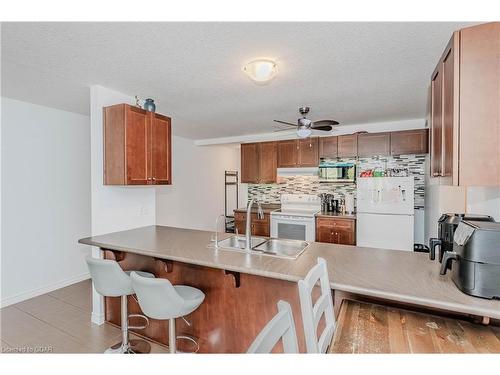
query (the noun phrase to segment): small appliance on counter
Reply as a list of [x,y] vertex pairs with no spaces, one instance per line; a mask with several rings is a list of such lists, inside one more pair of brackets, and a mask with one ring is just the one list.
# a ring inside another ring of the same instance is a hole
[[452,279],[457,287],[465,293],[474,296],[490,299],[495,298],[500,299],[500,223],[485,221],[467,221],[463,220],[459,223],[454,235],[454,240],[453,251],[444,253],[440,274],[442,275],[446,274],[449,262],[455,261],[451,268],[452,275]]
[[322,193],[323,194],[319,194],[321,201],[321,212],[328,212],[339,213],[340,211],[340,200],[335,198],[334,194]]
[[460,213],[447,213],[440,216],[438,223],[438,238],[430,238],[429,243],[429,250],[430,248],[429,256],[431,260],[435,260],[436,247],[439,246],[439,254],[438,256],[439,262],[442,262],[444,252],[453,251],[453,240],[455,231],[461,221],[466,220],[493,222],[496,221],[491,216],[485,215],[466,214]]

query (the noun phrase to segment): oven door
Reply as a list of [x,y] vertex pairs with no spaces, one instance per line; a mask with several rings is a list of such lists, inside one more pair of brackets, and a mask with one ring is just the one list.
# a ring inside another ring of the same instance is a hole
[[280,216],[282,215],[271,215],[271,237],[277,238],[301,240],[306,241],[315,241],[315,221],[314,217]]

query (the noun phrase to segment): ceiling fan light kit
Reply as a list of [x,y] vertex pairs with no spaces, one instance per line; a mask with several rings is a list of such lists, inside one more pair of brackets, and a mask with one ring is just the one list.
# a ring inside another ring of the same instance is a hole
[[268,83],[276,77],[277,71],[277,66],[276,62],[270,59],[256,59],[244,65],[243,70],[248,77],[255,83],[260,85],[264,85]]
[[[334,125],[339,125],[339,122],[334,120],[326,120],[312,121],[306,117],[307,113],[309,112],[310,108],[305,106],[299,108],[299,112],[303,117],[298,119],[296,124],[284,121],[278,120],[273,120],[275,122],[289,126],[296,127],[296,133],[299,138],[306,138],[311,135],[313,130],[329,132],[332,130]],[[287,129],[279,129],[278,131],[289,130]]]
[[299,138],[305,138],[309,137],[312,133],[312,129],[308,127],[303,125],[301,126],[299,126],[296,133]]

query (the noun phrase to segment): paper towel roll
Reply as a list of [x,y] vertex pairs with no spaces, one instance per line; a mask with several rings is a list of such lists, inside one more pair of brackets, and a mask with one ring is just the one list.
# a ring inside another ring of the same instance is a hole
[[354,198],[353,194],[352,194],[349,193],[345,194],[345,210],[347,214],[353,214],[354,212]]

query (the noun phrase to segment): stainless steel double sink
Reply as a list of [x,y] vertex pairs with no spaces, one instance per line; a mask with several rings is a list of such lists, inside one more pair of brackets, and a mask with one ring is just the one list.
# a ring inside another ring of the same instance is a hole
[[[251,248],[250,253],[262,254],[282,258],[295,259],[306,249],[309,243],[305,241],[297,240],[280,239],[256,237],[251,237]],[[222,249],[243,252],[249,252],[246,249],[246,237],[235,235],[217,242],[217,247]]]

